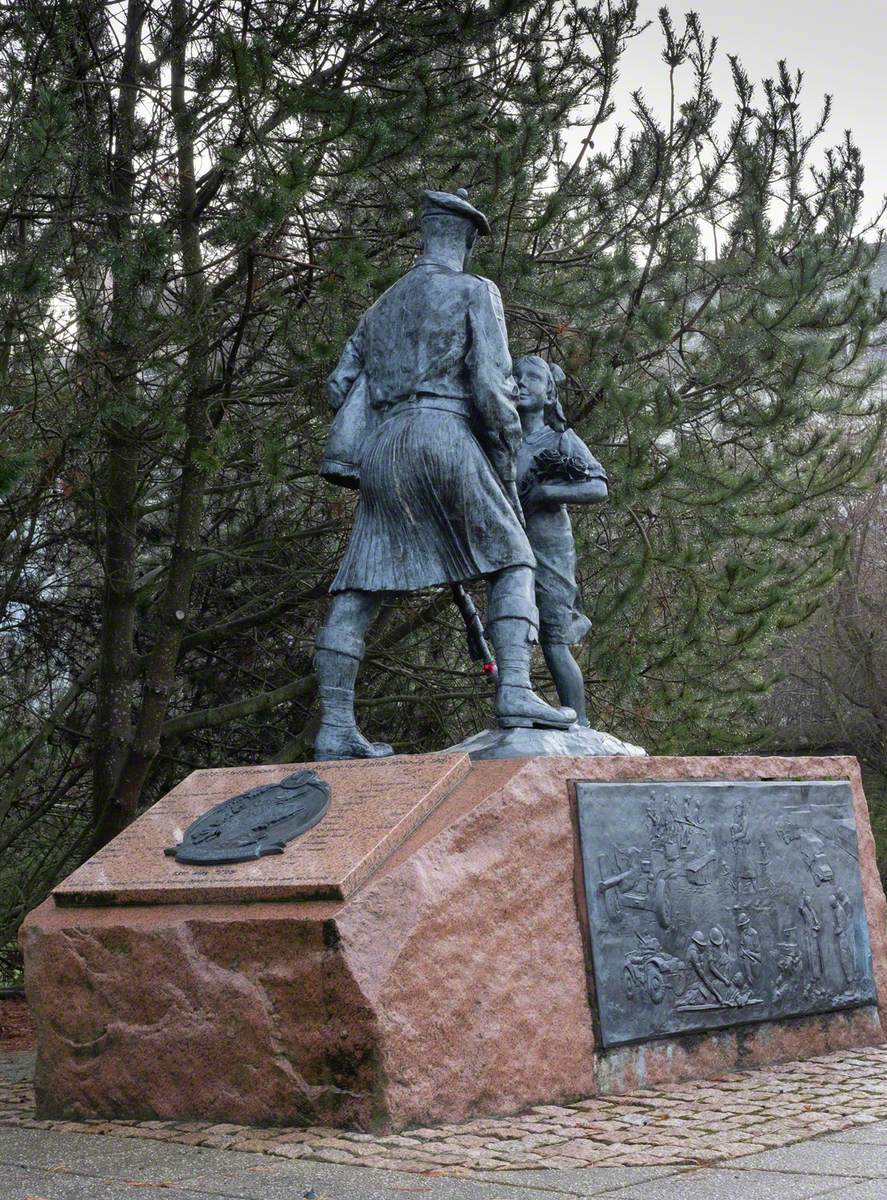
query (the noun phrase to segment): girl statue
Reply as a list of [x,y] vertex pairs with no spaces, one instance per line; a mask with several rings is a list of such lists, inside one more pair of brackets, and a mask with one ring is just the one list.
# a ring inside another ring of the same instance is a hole
[[539,639],[545,661],[554,681],[561,704],[576,710],[579,725],[587,727],[583,676],[569,648],[581,640],[592,626],[577,603],[576,550],[567,505],[598,503],[608,498],[607,479],[604,469],[567,423],[556,390],[565,378],[563,370],[535,355],[523,356],[513,367],[519,390],[517,405],[524,437],[517,457],[517,481],[529,540],[536,559],[535,597],[539,612]]

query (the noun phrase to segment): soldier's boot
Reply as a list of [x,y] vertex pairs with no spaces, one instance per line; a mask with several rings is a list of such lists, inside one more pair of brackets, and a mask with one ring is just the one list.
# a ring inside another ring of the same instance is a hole
[[316,761],[356,758],[377,758],[393,754],[393,748],[386,743],[371,743],[360,731],[356,723],[354,711],[355,683],[363,651],[363,639],[338,630],[326,627],[317,638],[314,661],[319,683],[321,721],[314,744],[314,757]]
[[494,643],[498,677],[495,707],[497,724],[502,728],[529,727],[566,729],[576,721],[576,712],[571,708],[560,708],[549,705],[533,691],[530,680],[531,649],[538,636],[538,614],[533,595],[533,576],[530,568],[510,568],[491,579],[487,619],[487,628]]

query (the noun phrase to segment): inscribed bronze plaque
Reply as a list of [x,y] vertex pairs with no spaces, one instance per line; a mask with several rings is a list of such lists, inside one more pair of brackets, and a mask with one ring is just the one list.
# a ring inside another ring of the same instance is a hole
[[327,812],[330,802],[330,788],[312,770],[300,770],[275,783],[251,788],[218,804],[190,824],[181,841],[174,846],[165,848],[164,853],[182,863],[197,865],[219,865],[248,861],[271,854],[282,854],[287,844],[314,827]]
[[851,790],[846,782],[576,783],[576,799],[596,1006],[602,1044],[606,1047],[647,1039],[858,1006],[876,1001]]

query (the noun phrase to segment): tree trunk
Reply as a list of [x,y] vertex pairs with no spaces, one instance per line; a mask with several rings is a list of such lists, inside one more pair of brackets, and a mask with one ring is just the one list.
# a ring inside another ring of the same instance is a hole
[[[99,665],[96,693],[93,793],[93,846],[101,846],[123,827],[127,818],[115,802],[114,792],[131,738],[131,712],[133,677],[133,641],[136,606],[135,592],[140,454],[138,432],[129,415],[136,411],[137,383],[129,365],[137,301],[132,285],[116,271],[112,285],[108,362],[110,385],[104,492],[106,519],[104,554],[104,581]],[[113,207],[109,221],[112,238],[124,248],[132,236],[132,206],[135,180],[133,152],[139,63],[145,8],[143,0],[132,0],[128,3],[124,51],[121,64],[115,121],[116,141],[109,187]]]
[[186,98],[186,56],[189,34],[188,0],[172,0],[171,83],[171,108],[176,136],[179,203],[179,232],[186,291],[185,326],[191,334],[185,366],[185,417],[187,433],[177,501],[175,538],[164,590],[160,603],[160,632],[147,660],[143,694],[135,733],[117,789],[117,806],[128,818],[135,814],[149,770],[159,750],[161,732],[175,678],[176,666],[187,619],[205,502],[206,478],[205,452],[214,433],[207,402],[208,354],[205,313],[207,289],[199,237],[192,116]]

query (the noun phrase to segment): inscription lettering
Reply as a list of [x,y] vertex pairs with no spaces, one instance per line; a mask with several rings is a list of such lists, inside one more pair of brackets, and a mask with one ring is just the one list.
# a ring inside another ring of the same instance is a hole
[[59,904],[193,903],[314,898],[340,899],[350,895],[466,775],[471,766],[467,755],[440,754],[388,759],[376,763],[324,762],[313,764],[313,772],[330,787],[334,800],[322,821],[285,847],[282,854],[208,868],[180,864],[160,852],[182,839],[189,826],[218,803],[252,788],[278,783],[293,772],[292,766],[262,766],[198,771],[181,783],[56,888],[53,894]]

